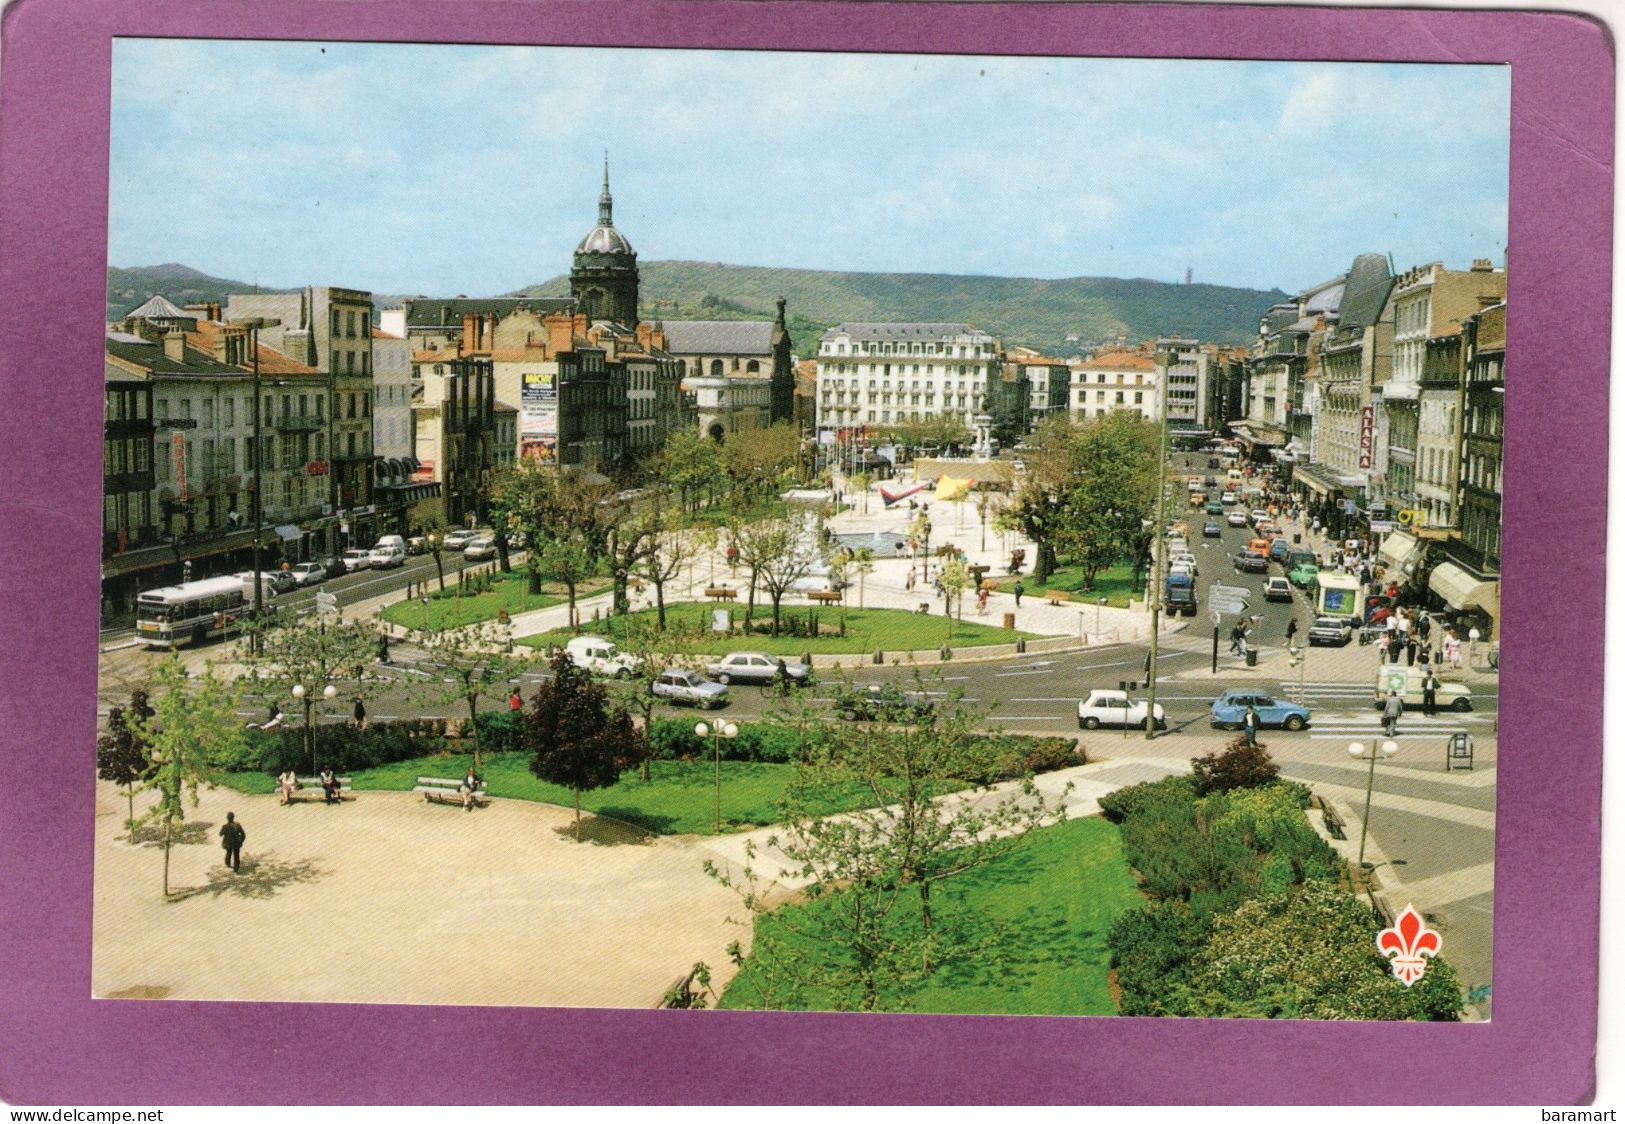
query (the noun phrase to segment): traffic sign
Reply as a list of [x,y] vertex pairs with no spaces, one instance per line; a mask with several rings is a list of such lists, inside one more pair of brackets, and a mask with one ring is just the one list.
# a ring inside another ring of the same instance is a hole
[[1247,611],[1248,605],[1243,601],[1239,602],[1227,600],[1210,601],[1210,606],[1216,614],[1238,615],[1243,614]]
[[1247,587],[1229,586],[1215,582],[1210,585],[1208,593],[1210,598],[1231,598],[1245,601],[1251,596],[1251,591]]
[[336,594],[325,591],[318,591],[314,598],[321,607],[337,607],[337,601]]

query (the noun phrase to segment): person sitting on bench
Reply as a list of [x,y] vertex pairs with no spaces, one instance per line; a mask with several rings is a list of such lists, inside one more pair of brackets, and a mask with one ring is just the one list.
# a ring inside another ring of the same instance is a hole
[[465,810],[472,810],[475,797],[481,781],[477,776],[472,766],[470,766],[459,788]]
[[326,768],[320,772],[320,780],[324,795],[325,802],[331,804],[340,801],[339,784],[331,768]]

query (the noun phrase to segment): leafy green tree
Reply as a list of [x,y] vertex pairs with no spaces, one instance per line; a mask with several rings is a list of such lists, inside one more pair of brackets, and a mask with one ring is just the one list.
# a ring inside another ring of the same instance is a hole
[[940,567],[938,577],[944,593],[945,608],[950,618],[948,636],[951,640],[953,629],[953,609],[957,608],[958,619],[962,620],[963,593],[973,584],[973,578],[960,556],[956,555],[948,560]]
[[585,534],[567,532],[561,536],[546,538],[540,541],[532,552],[537,570],[565,587],[567,593],[569,624],[573,630],[580,631],[580,620],[578,606],[578,594],[581,583],[598,572],[600,557]]
[[629,611],[628,583],[642,565],[650,549],[650,543],[659,525],[658,510],[646,509],[642,511],[624,514],[611,525],[608,532],[606,553],[612,580],[612,612],[623,615]]
[[866,577],[875,570],[875,559],[873,550],[867,547],[857,548],[853,554],[852,567],[858,576],[860,604],[860,609],[864,608],[864,594]]
[[1053,539],[1061,551],[1071,556],[1083,572],[1084,588],[1092,588],[1096,574],[1118,561],[1129,561],[1137,573],[1146,561],[1156,530],[1151,524],[1160,474],[1160,431],[1156,425],[1129,411],[1116,411],[1087,423],[1073,433],[1069,446],[1069,470],[1062,502],[1064,517]]
[[663,631],[667,625],[665,595],[666,586],[679,575],[684,565],[690,562],[697,550],[699,535],[683,530],[680,519],[670,512],[660,514],[648,537],[646,549],[640,561],[640,572],[653,586],[655,594],[657,626]]
[[473,754],[476,773],[481,770],[482,748],[477,718],[480,699],[503,697],[530,663],[528,657],[515,653],[510,624],[498,621],[488,621],[470,627],[445,629],[428,634],[421,647],[441,672],[413,685],[413,692],[428,701],[441,704],[465,703],[468,713],[468,727],[473,731]]
[[137,731],[137,723],[150,720],[155,713],[149,703],[147,692],[139,687],[132,691],[128,709],[114,706],[109,714],[107,731],[97,739],[97,776],[124,788],[128,805],[128,817],[125,825],[133,842],[135,838],[136,820],[133,808],[133,797],[136,786],[145,779],[151,767],[147,746]]
[[155,791],[159,798],[143,818],[163,824],[163,893],[169,897],[170,851],[176,825],[184,821],[186,804],[197,807],[199,787],[209,782],[216,764],[238,758],[244,750],[245,730],[236,713],[242,688],[217,678],[211,669],[199,678],[191,676],[173,651],[152,674],[151,714],[127,713],[134,737],[146,746],[151,764],[142,784],[143,791]]
[[[886,1002],[907,1005],[910,993],[936,969],[992,954],[995,949],[960,918],[938,907],[931,890],[944,880],[980,866],[1021,845],[1031,830],[1064,818],[1064,808],[1036,789],[1030,776],[995,788],[974,785],[966,779],[998,772],[998,749],[982,728],[983,715],[951,699],[926,721],[877,724],[811,723],[796,780],[786,789],[782,828],[765,842],[782,857],[776,863],[751,847],[741,870],[706,866],[714,878],[737,891],[758,920],[750,956],[765,1006],[802,1006],[811,992],[832,992],[839,1007],[877,1011]],[[808,906],[777,910],[773,884],[804,885]],[[850,801],[853,791],[861,791],[870,807],[833,816],[828,809]]]
[[[648,621],[647,617],[627,617],[616,635],[617,647],[636,661],[638,670],[631,678],[610,680],[605,687],[613,698],[640,719],[640,728],[647,736],[659,699],[652,690],[656,679],[668,669],[703,670],[704,657],[696,656],[690,649],[691,636]],[[642,781],[651,780],[651,755],[646,753],[637,763]],[[643,748],[652,750],[646,739]]]
[[281,701],[289,700],[295,686],[301,687],[307,720],[304,731],[304,747],[313,773],[316,769],[314,738],[309,722],[310,712],[329,684],[352,696],[365,694],[364,672],[377,655],[378,634],[371,624],[362,620],[347,620],[316,614],[272,624],[260,633],[260,655],[252,657],[249,645],[242,650],[254,687]]
[[733,485],[735,499],[745,501],[747,509],[750,500],[773,494],[784,479],[795,467],[800,451],[800,436],[789,423],[782,422],[766,427],[742,431],[730,435],[718,452],[721,468]]
[[546,782],[571,788],[575,797],[575,836],[580,839],[580,793],[614,785],[626,768],[647,756],[646,734],[635,727],[625,707],[610,707],[605,687],[595,682],[587,671],[576,666],[565,652],[560,652],[552,661],[552,677],[539,688],[526,712],[521,734],[521,746],[532,755],[531,772]]
[[730,527],[730,539],[737,549],[740,561],[748,567],[750,575],[749,594],[745,619],[748,624],[752,618],[758,586],[767,593],[772,603],[772,635],[777,636],[780,626],[782,598],[796,582],[810,574],[817,559],[816,549],[812,544],[818,539],[817,524],[790,517],[753,520],[736,520]]
[[686,514],[697,509],[702,496],[709,500],[720,474],[718,446],[695,431],[683,429],[672,434],[650,464],[650,480],[677,488],[681,510]]
[[1033,542],[1035,550],[1033,577],[1035,584],[1043,585],[1058,566],[1057,549],[1060,538],[1065,532],[1071,491],[1077,483],[1077,470],[1073,460],[1072,429],[1066,418],[1056,414],[1039,423],[1032,440],[1033,447],[1026,458],[1026,472],[1022,483],[998,521],[1009,529],[1020,532]]

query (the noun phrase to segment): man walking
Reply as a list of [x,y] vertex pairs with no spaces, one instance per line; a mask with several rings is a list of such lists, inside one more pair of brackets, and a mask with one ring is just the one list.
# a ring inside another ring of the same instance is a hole
[[1295,616],[1289,622],[1285,634],[1285,639],[1290,647],[1298,629],[1298,622]]
[[1424,676],[1423,685],[1423,704],[1425,712],[1430,716],[1435,715],[1437,703],[1437,693],[1440,683],[1430,668]]
[[1390,738],[1395,737],[1397,730],[1397,722],[1403,711],[1403,703],[1396,691],[1391,690],[1383,709],[1383,717],[1386,736]]
[[363,730],[366,728],[366,711],[361,696],[357,695],[354,699],[353,716],[357,728]]
[[242,826],[235,821],[234,813],[228,812],[226,816],[226,822],[219,831],[225,853],[225,865],[236,873],[240,867],[240,854],[241,848],[246,839],[246,833]]
[[1238,619],[1230,634],[1230,655],[1244,655],[1244,640],[1246,629],[1245,621]]
[[1257,743],[1256,737],[1259,724],[1259,717],[1253,705],[1249,702],[1243,718],[1243,729],[1246,740],[1249,747],[1256,747]]
[[1019,608],[1025,588],[1019,576],[1012,587],[1012,591],[1016,607]]

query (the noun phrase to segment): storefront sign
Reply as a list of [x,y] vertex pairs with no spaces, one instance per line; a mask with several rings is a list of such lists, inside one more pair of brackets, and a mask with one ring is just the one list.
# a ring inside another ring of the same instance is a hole
[[1374,406],[1364,406],[1361,412],[1359,455],[1359,468],[1368,469],[1372,466],[1373,460],[1372,456],[1374,445]]
[[308,476],[316,476],[325,475],[328,471],[328,464],[324,461],[310,461],[305,467]]
[[411,474],[411,483],[426,483],[434,481],[434,460],[421,460],[417,469]]

